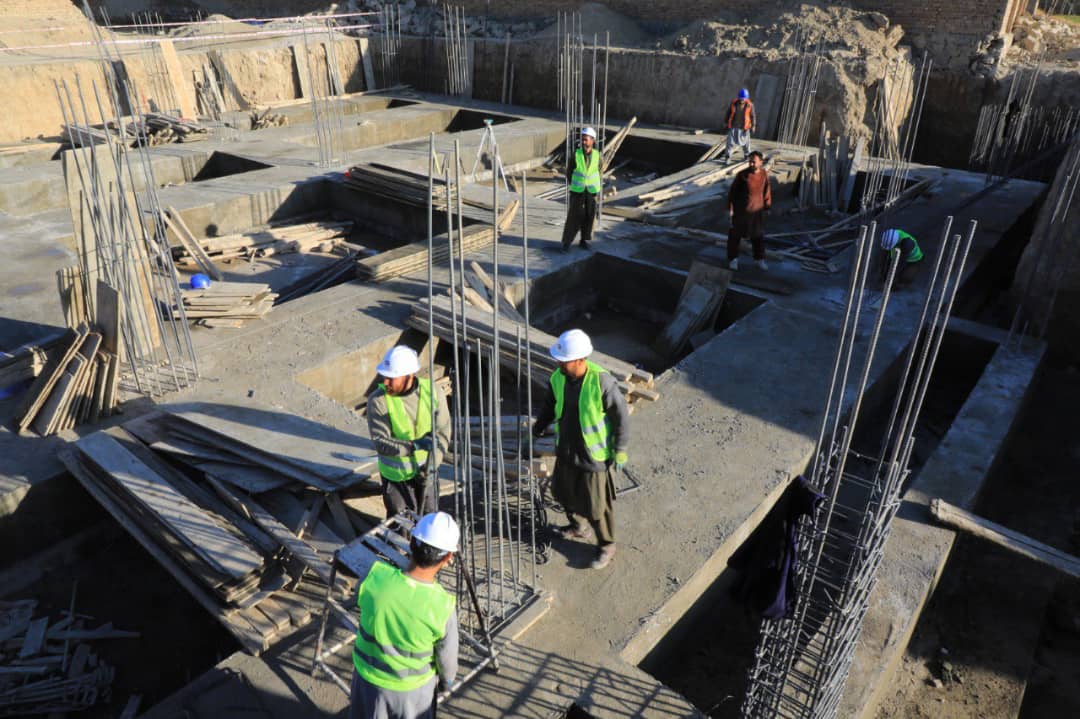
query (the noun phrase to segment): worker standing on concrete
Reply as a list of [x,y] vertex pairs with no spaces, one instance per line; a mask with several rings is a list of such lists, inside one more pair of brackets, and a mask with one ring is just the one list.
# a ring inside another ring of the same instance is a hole
[[726,125],[728,132],[725,147],[720,157],[721,162],[727,163],[730,159],[732,151],[737,147],[743,147],[744,160],[748,158],[751,152],[750,142],[752,133],[756,130],[756,117],[754,107],[748,89],[741,88],[737,98],[731,102]]
[[[397,346],[388,351],[376,369],[382,380],[368,399],[367,414],[370,435],[378,454],[378,466],[382,479],[384,504],[388,517],[407,509],[422,515],[437,509],[438,469],[450,442],[450,419],[444,392],[427,379],[418,377],[419,361],[415,351],[405,346]],[[429,477],[429,455],[433,451],[435,456]],[[436,425],[433,432],[431,414],[435,407]]]
[[568,209],[567,217],[562,237],[562,251],[568,252],[579,230],[581,235],[580,247],[589,250],[593,226],[597,212],[597,197],[602,188],[601,167],[601,153],[594,149],[597,135],[593,128],[587,126],[582,132],[580,146],[574,152],[567,165],[566,171],[569,182]]
[[359,627],[353,651],[354,673],[351,690],[349,719],[426,719],[435,717],[436,693],[440,681],[447,688],[452,686],[458,667],[459,637],[454,598],[437,583],[437,573],[453,561],[460,538],[459,526],[447,513],[438,512],[422,516],[410,538],[410,566],[404,571],[383,562],[376,562],[358,591]]
[[[893,253],[898,253],[901,258],[893,283],[893,289],[899,289],[907,286],[913,282],[923,259],[924,255],[915,237],[902,230],[893,228],[885,230],[881,236],[881,248],[887,253],[886,257],[891,261]],[[891,262],[887,261],[882,264],[881,271],[881,282],[885,283]]]
[[593,350],[590,338],[581,329],[565,331],[550,349],[551,356],[558,361],[559,367],[550,377],[550,391],[540,410],[532,432],[538,437],[554,420],[556,441],[556,457],[552,487],[554,496],[567,513],[569,524],[559,531],[565,539],[589,539],[589,524],[598,541],[598,553],[591,565],[593,569],[602,569],[610,563],[615,553],[613,504],[615,497],[613,470],[622,470],[626,463],[629,438],[629,411],[613,375],[587,359]]
[[730,227],[727,246],[727,257],[731,270],[738,270],[738,260],[742,237],[749,237],[752,243],[753,256],[759,268],[763,270],[768,269],[765,259],[764,230],[764,215],[771,207],[771,186],[767,171],[763,166],[763,156],[759,151],[752,151],[749,157],[750,166],[740,171],[735,177],[729,189],[728,200]]

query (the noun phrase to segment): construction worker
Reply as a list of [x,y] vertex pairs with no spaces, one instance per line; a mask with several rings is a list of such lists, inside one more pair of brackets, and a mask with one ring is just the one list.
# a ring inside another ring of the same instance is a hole
[[[382,480],[384,504],[388,517],[407,509],[422,515],[437,509],[438,468],[450,441],[450,419],[444,392],[427,379],[418,377],[419,361],[415,351],[405,346],[396,346],[387,352],[376,369],[381,379],[377,389],[368,397],[367,412],[369,433],[378,454],[378,466]],[[433,433],[431,413],[435,407],[436,425]],[[429,477],[429,454],[434,452],[431,472]]]
[[602,188],[601,169],[601,153],[594,149],[597,135],[593,128],[587,127],[582,130],[580,146],[576,149],[567,165],[566,171],[569,182],[568,210],[562,238],[562,249],[564,253],[568,252],[579,230],[581,235],[580,247],[587,250],[592,237],[592,230],[597,211],[597,197]]
[[451,563],[458,548],[460,529],[452,517],[442,512],[424,515],[414,528],[410,541],[410,563],[405,572],[381,561],[375,563],[358,590],[359,626],[353,652],[354,673],[351,690],[349,719],[425,719],[435,717],[435,697],[440,681],[445,688],[451,687],[457,673],[459,640],[454,598],[437,583],[437,572]]
[[552,486],[554,496],[566,512],[570,523],[559,532],[566,539],[588,539],[591,531],[598,543],[597,555],[591,565],[595,569],[605,568],[615,555],[613,504],[615,493],[612,469],[622,470],[627,462],[627,447],[629,440],[629,412],[624,398],[611,374],[587,359],[593,350],[590,338],[581,329],[565,331],[550,349],[551,356],[560,364],[550,378],[550,391],[540,410],[532,432],[538,437],[554,420],[556,441],[556,458]]
[[751,152],[750,141],[751,135],[756,129],[756,117],[754,108],[748,89],[743,88],[738,91],[738,97],[731,102],[726,125],[728,131],[725,147],[720,157],[721,161],[725,163],[729,161],[732,152],[735,147],[743,147],[744,159],[748,159]]
[[[889,261],[894,253],[899,254],[901,258],[893,282],[893,289],[899,289],[905,287],[913,282],[924,255],[915,237],[902,230],[893,228],[884,230],[881,236],[880,245],[887,254]],[[887,261],[882,263],[881,272],[882,284],[886,281],[891,262]]]
[[771,187],[768,173],[763,166],[763,156],[759,151],[752,151],[749,157],[750,166],[737,173],[729,189],[728,202],[730,227],[727,245],[727,257],[730,269],[737,270],[742,237],[749,237],[752,243],[753,256],[759,268],[763,270],[769,269],[765,260],[764,229],[764,215],[771,207]]

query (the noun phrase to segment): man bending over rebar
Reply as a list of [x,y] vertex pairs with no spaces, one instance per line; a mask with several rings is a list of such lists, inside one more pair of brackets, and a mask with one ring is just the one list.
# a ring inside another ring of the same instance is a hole
[[[381,379],[377,389],[368,397],[367,414],[370,435],[378,454],[378,466],[382,481],[384,506],[389,517],[407,509],[422,515],[437,509],[438,471],[443,455],[450,445],[450,417],[444,392],[428,380],[417,376],[420,368],[417,353],[407,346],[397,346],[388,351],[376,369]],[[433,433],[432,420],[433,407],[435,411],[435,427]],[[434,457],[429,471],[429,455],[433,451]]]
[[885,284],[893,255],[899,252],[900,260],[893,282],[893,289],[902,289],[913,282],[923,259],[924,255],[915,237],[900,229],[892,228],[884,230],[881,236],[880,247],[886,252],[886,261],[881,264],[881,282]]
[[626,463],[629,438],[629,412],[624,398],[613,376],[600,366],[586,359],[594,351],[590,339],[581,329],[565,331],[550,349],[550,354],[560,365],[550,377],[550,390],[533,427],[534,436],[540,436],[551,423],[555,422],[556,456],[552,486],[554,497],[567,513],[569,524],[559,531],[564,539],[587,539],[594,533],[598,544],[597,556],[590,565],[594,569],[602,569],[610,563],[615,554],[613,503],[615,498],[613,469],[622,471]]

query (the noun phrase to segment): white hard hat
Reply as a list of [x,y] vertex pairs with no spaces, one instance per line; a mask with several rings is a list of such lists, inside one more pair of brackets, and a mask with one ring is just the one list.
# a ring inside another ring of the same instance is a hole
[[588,357],[593,351],[591,340],[585,332],[579,329],[571,329],[561,334],[557,341],[550,349],[551,356],[559,362],[568,362]]
[[435,548],[448,552],[457,552],[459,547],[460,531],[458,524],[449,514],[442,512],[435,512],[424,515],[417,524],[412,533],[413,538]]
[[383,359],[376,368],[379,375],[388,378],[398,378],[418,373],[420,368],[417,353],[409,347],[403,346],[395,346],[386,353]]
[[582,131],[582,136],[587,136],[593,138],[594,140],[597,138],[597,134],[594,128],[590,127],[585,127]]
[[898,245],[900,241],[900,232],[896,229],[887,229],[882,233],[880,242],[882,250],[890,251]]

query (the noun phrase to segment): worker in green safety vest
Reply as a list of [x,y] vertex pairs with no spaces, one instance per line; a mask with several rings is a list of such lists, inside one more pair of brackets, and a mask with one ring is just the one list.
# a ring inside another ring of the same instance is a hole
[[598,546],[597,554],[591,565],[595,569],[605,568],[615,556],[615,542],[613,504],[615,497],[613,470],[622,470],[626,465],[629,440],[629,414],[627,405],[615,378],[603,368],[587,359],[593,350],[590,338],[580,328],[563,332],[549,353],[560,365],[550,377],[550,391],[539,411],[532,432],[539,437],[553,422],[555,426],[556,456],[552,484],[553,496],[566,512],[570,524],[559,530],[564,539],[587,539],[594,533]]
[[[923,259],[924,254],[914,236],[902,230],[893,228],[885,230],[881,235],[880,246],[887,253],[886,260],[891,260],[894,254],[899,254],[900,259],[893,282],[893,289],[899,289],[905,287],[913,282]],[[881,268],[881,281],[885,283],[891,262],[884,261]]]
[[451,563],[459,548],[460,530],[454,519],[444,512],[423,515],[413,530],[410,541],[410,565],[403,571],[381,561],[376,562],[359,588],[357,602],[360,613],[353,653],[354,672],[350,698],[349,719],[426,719],[435,717],[436,693],[440,682],[447,688],[452,687],[458,668],[459,637],[454,598],[437,583],[438,572]]
[[584,249],[589,249],[594,221],[597,214],[597,198],[602,188],[601,170],[602,166],[601,153],[594,148],[597,136],[596,131],[590,127],[585,127],[582,132],[580,145],[569,158],[566,169],[569,182],[569,192],[567,200],[567,217],[562,237],[562,251],[567,253],[579,231],[581,236],[580,246]]
[[[450,418],[444,393],[428,379],[418,377],[419,361],[416,352],[406,346],[396,346],[387,352],[377,369],[381,379],[376,390],[368,397],[367,414],[369,433],[378,454],[378,466],[382,481],[384,506],[388,517],[407,509],[422,515],[437,509],[437,472],[450,441]],[[435,415],[433,428],[432,411]]]

